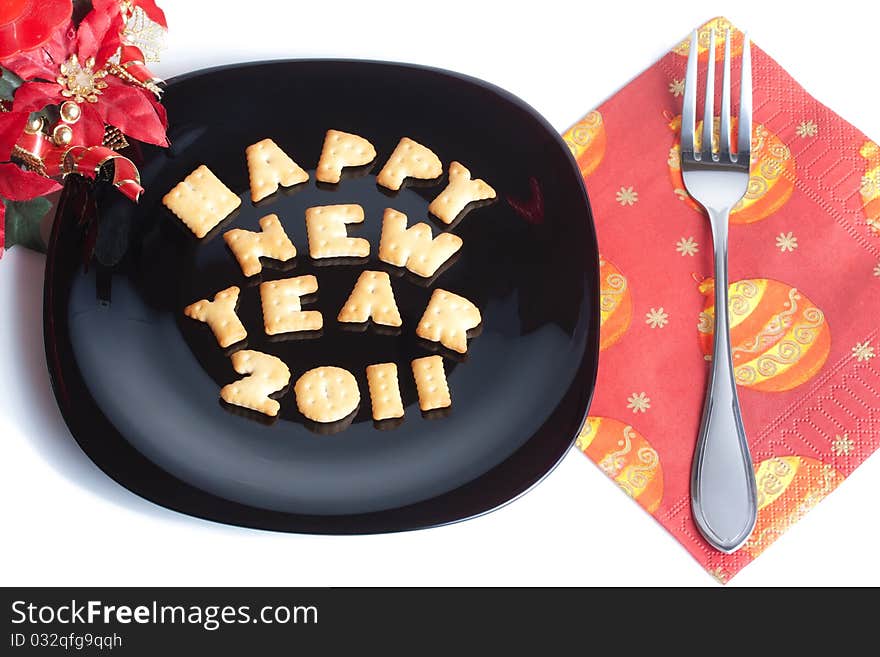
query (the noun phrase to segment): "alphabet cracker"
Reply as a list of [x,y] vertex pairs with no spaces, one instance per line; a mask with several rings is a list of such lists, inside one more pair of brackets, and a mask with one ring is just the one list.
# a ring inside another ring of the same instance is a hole
[[259,219],[261,232],[254,232],[238,228],[227,231],[224,235],[224,239],[236,258],[244,275],[249,277],[262,272],[261,257],[268,257],[282,261],[287,261],[295,257],[297,252],[276,215],[271,214]]
[[445,373],[442,356],[437,355],[414,359],[411,365],[417,388],[420,410],[425,411],[434,410],[451,406],[451,398]]
[[355,378],[349,371],[338,367],[324,366],[307,371],[297,381],[294,388],[298,408],[305,417],[316,422],[326,423],[340,420],[351,414],[359,406],[360,398],[358,386]]
[[458,162],[454,161],[449,166],[449,182],[447,186],[429,205],[429,212],[442,220],[445,224],[451,224],[462,212],[468,204],[475,201],[491,199],[496,197],[495,190],[484,181],[480,179],[472,180],[470,171]]
[[280,406],[279,402],[269,397],[269,395],[283,390],[290,380],[290,371],[286,364],[277,357],[254,350],[242,350],[233,354],[231,358],[233,367],[237,373],[248,376],[223,387],[220,393],[221,398],[228,403],[250,409],[273,417],[277,416]]
[[338,183],[341,178],[342,169],[346,167],[366,165],[376,157],[376,151],[372,144],[360,136],[331,129],[327,131],[316,172],[316,179],[321,182]]
[[369,255],[370,245],[366,239],[348,237],[346,228],[347,224],[364,222],[364,212],[361,206],[354,204],[338,205],[319,206],[308,208],[305,216],[310,255],[313,259],[343,257],[365,257]]
[[418,336],[430,341],[439,342],[444,346],[459,353],[465,353],[467,349],[467,331],[477,327],[481,321],[481,315],[479,309],[468,299],[447,291],[438,288],[434,290],[422,317],[419,322],[415,332]]
[[226,217],[241,204],[241,199],[220,181],[205,165],[201,165],[173,188],[163,198],[163,204],[171,210],[198,238],[203,238]]
[[387,419],[399,418],[404,416],[404,410],[399,387],[397,367],[395,363],[382,363],[370,365],[366,369],[367,377],[372,408],[372,415],[374,420],[379,421]]
[[407,229],[407,216],[388,207],[384,213],[379,249],[379,259],[394,266],[404,266],[410,271],[422,277],[429,278],[454,254],[460,249],[463,243],[462,238],[450,233],[442,233],[433,238],[431,227],[425,223],[419,223]]
[[433,179],[439,177],[443,172],[441,160],[431,150],[408,137],[404,137],[400,141],[376,178],[377,184],[392,190],[399,190],[406,178]]
[[186,316],[208,324],[215,336],[221,348],[226,348],[242,340],[247,337],[247,332],[236,313],[236,306],[238,301],[240,290],[237,286],[232,286],[217,293],[212,302],[204,299],[187,306],[184,310]]
[[297,164],[272,140],[267,138],[247,147],[246,153],[252,201],[256,202],[271,195],[281,186],[288,187],[308,181],[309,177],[308,173]]
[[314,275],[304,275],[292,278],[263,282],[260,286],[260,292],[265,332],[269,335],[303,331],[319,330],[324,325],[320,311],[301,311],[301,297],[318,291],[318,282]]
[[394,296],[390,278],[386,272],[364,271],[360,275],[348,299],[337,317],[338,321],[346,323],[362,323],[370,319],[377,324],[395,327],[402,326],[402,320]]

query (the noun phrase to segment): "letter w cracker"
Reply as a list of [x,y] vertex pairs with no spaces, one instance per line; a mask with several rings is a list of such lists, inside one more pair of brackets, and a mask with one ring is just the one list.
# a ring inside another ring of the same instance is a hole
[[419,223],[407,229],[407,216],[388,207],[384,214],[379,249],[379,259],[394,266],[404,266],[410,271],[422,277],[429,278],[434,275],[441,265],[460,249],[463,243],[461,238],[450,233],[442,233],[432,239],[432,229],[427,223]]

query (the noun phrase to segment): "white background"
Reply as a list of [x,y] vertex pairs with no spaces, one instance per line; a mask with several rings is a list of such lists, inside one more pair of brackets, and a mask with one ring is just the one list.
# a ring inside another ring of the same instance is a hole
[[[41,321],[43,256],[16,248],[0,259],[0,581],[5,585],[709,585],[716,584],[670,535],[574,450],[548,479],[515,503],[481,518],[443,528],[393,535],[357,537],[298,536],[237,529],[186,517],[146,502],[109,480],[80,452],[63,423],[50,390],[43,351]],[[333,2],[166,0],[162,3],[170,25],[169,47],[155,72],[163,77],[214,64],[278,57],[353,57],[407,61],[445,67],[489,80],[524,98],[561,131],[657,59],[693,27],[716,15],[726,15],[788,69],[808,90],[874,138],[880,140],[880,82],[877,77],[877,31],[880,27],[880,5],[875,3],[665,2],[485,2],[446,0],[441,3],[337,0]],[[880,456],[875,455],[804,519],[733,580],[732,585],[880,585],[880,561],[875,556],[880,537]],[[296,106],[278,109],[295,118]]]

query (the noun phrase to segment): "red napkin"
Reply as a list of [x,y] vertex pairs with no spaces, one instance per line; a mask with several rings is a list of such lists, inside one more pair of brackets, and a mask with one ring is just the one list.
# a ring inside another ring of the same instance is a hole
[[[708,220],[684,191],[679,169],[677,141],[689,38],[564,134],[583,172],[595,215],[601,255],[601,349],[598,381],[588,421],[576,444],[589,458],[673,534],[711,574],[723,583],[760,554],[829,493],[880,445],[880,178],[880,148],[858,130],[813,98],[769,56],[752,44],[754,128],[750,190],[730,218],[730,298],[732,342],[743,417],[755,465],[759,497],[757,529],[742,549],[729,556],[712,549],[700,536],[690,513],[689,476],[707,379],[713,317],[712,243]],[[743,35],[722,17],[701,27],[701,62],[706,61],[709,30],[716,29],[717,58],[723,58],[725,30],[731,28],[732,56],[741,56]]]

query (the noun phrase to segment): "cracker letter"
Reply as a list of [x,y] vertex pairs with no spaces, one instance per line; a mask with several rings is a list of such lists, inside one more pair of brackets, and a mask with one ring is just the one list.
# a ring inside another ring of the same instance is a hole
[[269,397],[269,395],[283,390],[290,380],[290,371],[286,364],[277,357],[254,350],[242,350],[233,354],[231,358],[233,367],[237,373],[248,376],[225,386],[221,389],[220,396],[225,402],[253,410],[273,417],[277,416],[280,406],[279,402]]
[[430,341],[439,342],[444,346],[459,353],[465,353],[467,349],[467,331],[477,327],[481,321],[481,315],[479,309],[468,299],[438,288],[434,290],[422,317],[419,322],[415,332],[418,336]]
[[414,378],[416,383],[420,408],[423,412],[451,406],[451,399],[443,363],[442,357],[438,355],[414,359],[411,364]]
[[389,275],[385,272],[364,271],[360,275],[348,299],[339,313],[337,320],[346,323],[363,323],[370,319],[377,324],[394,327],[400,327],[403,323],[394,296]]
[[297,164],[271,139],[265,139],[247,147],[246,153],[252,201],[257,202],[276,192],[279,186],[289,187],[309,180],[309,174]]
[[226,217],[241,204],[241,199],[220,181],[205,165],[201,165],[173,188],[163,198],[163,204],[171,210],[198,238],[203,238]]
[[357,409],[360,399],[359,389],[355,378],[349,371],[338,367],[324,366],[307,371],[297,381],[294,388],[298,408],[305,417],[316,422],[326,423],[341,420]]
[[184,310],[186,316],[208,324],[215,336],[221,348],[226,348],[244,339],[247,335],[246,330],[236,314],[236,308],[239,296],[240,290],[237,286],[232,286],[217,293],[212,302],[204,299],[187,306]]
[[302,331],[320,330],[323,324],[320,311],[301,311],[301,297],[318,291],[318,282],[314,275],[304,275],[293,278],[263,282],[260,286],[260,292],[265,331],[269,335]]
[[429,212],[439,218],[446,224],[451,224],[462,212],[469,203],[481,200],[493,199],[496,195],[495,190],[484,181],[480,179],[472,180],[470,171],[458,162],[453,161],[449,168],[449,182],[447,186],[429,205]]
[[346,205],[332,205],[307,208],[305,216],[310,255],[313,259],[343,257],[365,257],[369,255],[370,245],[366,239],[348,237],[346,229],[347,224],[364,222],[364,212],[361,206],[354,204]]
[[330,129],[326,134],[316,173],[316,179],[321,182],[338,183],[341,178],[341,172],[344,167],[366,165],[376,157],[376,151],[372,144],[361,136]]
[[450,233],[442,233],[432,239],[432,229],[427,223],[419,223],[407,229],[407,216],[388,207],[384,214],[379,249],[379,259],[394,266],[404,266],[410,271],[422,277],[429,278],[434,275],[441,265],[460,249],[463,243],[461,238]]
[[382,363],[368,366],[366,371],[372,408],[372,415],[374,420],[379,421],[387,419],[399,418],[404,416],[404,410],[399,387],[397,368],[396,363]]
[[239,263],[244,275],[249,277],[262,272],[261,257],[267,257],[282,261],[287,261],[295,257],[297,252],[276,215],[271,214],[259,219],[261,232],[254,232],[238,228],[227,231],[224,235],[224,239]]
[[400,141],[376,178],[378,184],[391,190],[399,190],[405,178],[433,179],[438,177],[443,173],[442,164],[436,154],[426,147],[404,136]]

